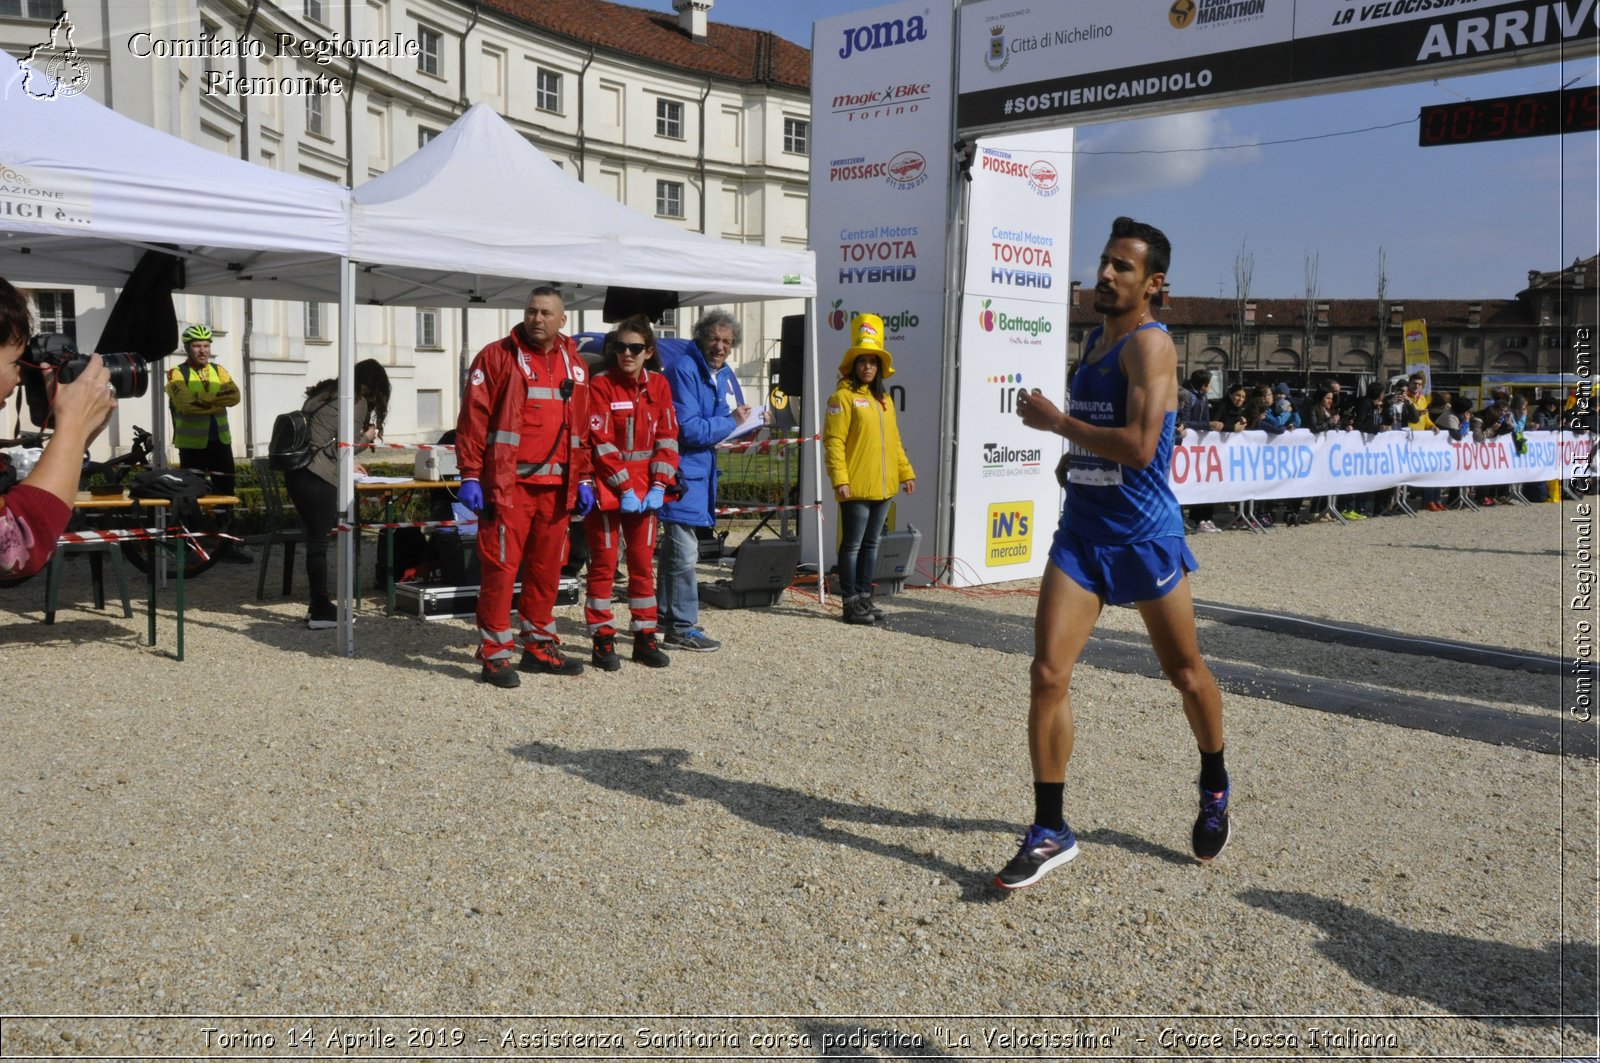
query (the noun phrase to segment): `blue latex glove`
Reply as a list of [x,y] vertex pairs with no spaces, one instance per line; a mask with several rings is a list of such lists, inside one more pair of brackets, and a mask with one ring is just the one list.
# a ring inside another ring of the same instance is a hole
[[596,507],[596,497],[592,485],[585,483],[580,483],[577,490],[577,500],[575,515],[585,518]]
[[643,511],[643,504],[633,489],[629,488],[620,495],[620,508],[623,513],[635,514]]
[[484,503],[482,488],[477,480],[464,480],[458,490],[458,500],[474,514],[481,513]]
[[653,512],[661,509],[664,503],[664,487],[658,484],[651,487],[647,493],[643,502],[644,510]]

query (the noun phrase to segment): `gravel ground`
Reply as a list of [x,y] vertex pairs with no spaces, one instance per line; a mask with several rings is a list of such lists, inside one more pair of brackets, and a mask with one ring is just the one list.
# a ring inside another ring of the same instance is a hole
[[[253,600],[255,568],[221,566],[192,583],[186,662],[173,661],[170,612],[155,650],[143,645],[144,621],[88,609],[87,566],[72,563],[57,625],[41,625],[42,579],[0,594],[8,683],[0,789],[0,1012],[40,1017],[5,1022],[3,1055],[302,1054],[455,1055],[802,1056],[868,1044],[867,1056],[1594,1056],[1593,1026],[1563,1016],[1595,1005],[1595,763],[1245,697],[1226,700],[1235,838],[1210,867],[1187,855],[1196,757],[1174,695],[1160,680],[1084,666],[1073,680],[1080,731],[1066,796],[1083,855],[1032,889],[1004,898],[987,885],[1032,812],[1024,737],[1031,587],[913,591],[887,602],[888,628],[863,632],[794,591],[776,609],[705,613],[721,653],[676,655],[669,670],[533,679],[511,693],[475,684],[469,623],[385,618],[375,597],[363,604],[354,660],[333,655],[334,633],[304,631],[302,603]],[[1574,504],[1195,537],[1197,599],[1559,655],[1572,627],[1561,528]],[[1210,659],[1371,686],[1392,702],[1420,693],[1512,714],[1559,714],[1557,678],[1347,647],[1206,621],[1201,642]],[[942,611],[959,620],[945,639],[896,631],[896,618]],[[1112,609],[1096,638],[1137,642],[1138,616]],[[568,643],[582,642],[579,609],[557,613]]]

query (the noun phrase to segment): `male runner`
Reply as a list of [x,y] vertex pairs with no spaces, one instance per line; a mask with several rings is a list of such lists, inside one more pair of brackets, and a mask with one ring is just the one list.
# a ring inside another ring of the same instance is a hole
[[1063,817],[1064,778],[1075,736],[1068,682],[1104,604],[1136,604],[1164,673],[1181,694],[1183,708],[1200,750],[1200,812],[1192,831],[1193,852],[1203,862],[1215,857],[1227,843],[1229,786],[1223,758],[1224,739],[1219,688],[1199,653],[1188,573],[1199,566],[1185,544],[1181,511],[1168,482],[1176,406],[1176,352],[1164,326],[1152,320],[1150,300],[1163,289],[1171,242],[1155,227],[1119,216],[1101,256],[1093,305],[1104,321],[1092,334],[1070,385],[1069,414],[1035,390],[1018,398],[1016,411],[1027,426],[1064,435],[1071,444],[1068,498],[1053,542],[1036,612],[1035,654],[1030,673],[1029,745],[1037,811],[1019,850],[993,881],[1004,890],[1024,887],[1078,855],[1077,841]]

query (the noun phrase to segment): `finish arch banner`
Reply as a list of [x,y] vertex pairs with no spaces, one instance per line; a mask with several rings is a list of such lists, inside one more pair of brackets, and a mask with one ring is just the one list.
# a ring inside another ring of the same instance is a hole
[[1066,386],[1073,132],[1061,130],[984,139],[976,144],[972,165],[963,291],[960,303],[951,583],[965,586],[1041,576],[1060,511],[1061,493],[1054,474],[1065,440],[1025,427],[1016,415],[1015,397],[1021,390],[1036,387],[1059,403],[1064,401]]

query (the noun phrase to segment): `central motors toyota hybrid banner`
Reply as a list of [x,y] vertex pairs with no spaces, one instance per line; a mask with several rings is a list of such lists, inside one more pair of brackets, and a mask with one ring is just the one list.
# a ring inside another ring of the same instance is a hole
[[1075,116],[1097,112],[1204,100],[1210,106],[1239,101],[1227,98],[1279,87],[1407,71],[1514,53],[1532,57],[1600,36],[1600,7],[1595,0],[1169,0],[1077,0],[1069,5],[1050,0],[985,0],[961,8],[958,44],[958,126],[964,130],[990,129],[1022,122],[1071,122]]
[[1016,416],[1015,397],[1022,390],[1038,387],[1059,403],[1064,401],[1067,349],[1073,132],[1063,130],[1006,136],[977,142],[972,166],[963,292],[961,300],[951,582],[959,586],[1041,576],[1060,511],[1060,490],[1053,474],[1065,443],[1060,437],[1026,428]]
[[[939,522],[939,481],[950,163],[953,12],[913,1],[815,22],[813,40],[810,241],[817,258],[818,294],[816,305],[820,394],[804,396],[805,403],[825,403],[836,384],[838,367],[850,344],[850,317],[863,311],[879,315],[885,323],[884,347],[892,355],[895,375],[886,381],[907,453],[917,473],[917,493],[897,495],[891,525],[898,530],[913,524],[923,535],[923,553],[934,554]],[[831,563],[838,527],[830,482],[823,476],[826,524],[821,556]],[[812,522],[802,522],[809,555]],[[803,483],[812,483],[809,460],[803,463]]]

